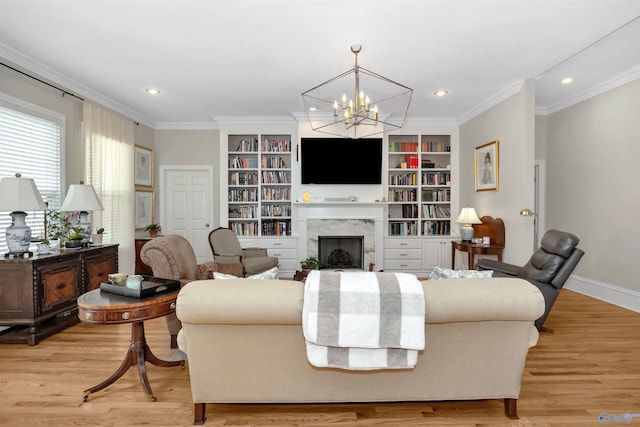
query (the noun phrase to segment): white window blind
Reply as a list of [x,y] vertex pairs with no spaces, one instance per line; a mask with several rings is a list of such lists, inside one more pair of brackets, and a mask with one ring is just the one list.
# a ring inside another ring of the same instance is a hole
[[[64,124],[64,116],[24,102],[0,93],[0,177],[13,177],[18,172],[25,178],[33,178],[45,202],[49,203],[49,209],[58,209],[61,204],[61,159]],[[27,223],[32,230],[32,238],[42,237],[44,230],[44,211],[28,212]],[[5,232],[6,228],[11,224],[10,212],[0,212],[0,254],[7,251]]]

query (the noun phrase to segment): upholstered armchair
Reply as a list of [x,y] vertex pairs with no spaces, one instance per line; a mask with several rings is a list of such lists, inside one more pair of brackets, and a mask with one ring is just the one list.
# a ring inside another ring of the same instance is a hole
[[546,331],[543,325],[553,305],[558,294],[584,254],[584,252],[576,247],[579,242],[579,238],[573,234],[556,230],[549,230],[543,237],[539,249],[533,254],[528,263],[521,267],[488,259],[480,259],[476,266],[478,270],[494,270],[494,277],[504,277],[513,276],[525,279],[540,289],[544,297],[545,303],[545,313],[534,323],[539,331]]
[[[175,234],[170,234],[149,240],[141,249],[140,257],[143,262],[152,268],[154,277],[177,280],[181,282],[182,286],[194,280],[213,278],[213,273],[218,272],[242,276],[243,268],[240,263],[228,263],[223,265],[214,261],[209,261],[199,265],[194,251],[190,243],[185,237]],[[174,313],[165,317],[171,338],[171,348],[177,348],[177,335],[182,326]]]
[[208,239],[213,253],[214,260],[220,263],[235,263],[240,262],[243,266],[245,274],[240,276],[257,274],[278,266],[278,257],[269,257],[265,248],[242,248],[235,233],[229,228],[220,227],[210,232]]

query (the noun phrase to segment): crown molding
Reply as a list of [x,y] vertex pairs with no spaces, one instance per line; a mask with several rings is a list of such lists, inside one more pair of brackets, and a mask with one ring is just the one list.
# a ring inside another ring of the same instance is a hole
[[[543,107],[539,110],[541,111],[544,109],[546,115],[552,114],[589,99],[624,85],[640,78],[640,65],[627,71],[611,79],[596,85],[582,92],[571,97],[566,98],[549,106]],[[536,107],[536,114],[539,111],[538,107]]]
[[156,130],[220,130],[220,124],[212,121],[210,122],[157,122],[154,128]]
[[288,116],[213,116],[213,119],[219,124],[228,124],[239,123],[241,124],[246,123],[250,124],[269,123],[288,123],[290,124],[295,122],[295,118]]
[[458,119],[455,117],[422,117],[417,116],[413,117],[407,117],[405,120],[405,125],[435,126],[445,125],[447,126],[454,125],[458,126]]
[[4,58],[16,65],[25,69],[41,78],[48,80],[86,99],[89,99],[95,102],[113,110],[141,124],[154,128],[155,124],[152,120],[126,107],[114,100],[64,75],[36,60],[20,52],[14,48],[0,41],[0,57]]
[[493,107],[519,92],[524,84],[524,79],[514,79],[504,87],[494,94],[486,98],[485,99],[458,118],[457,124],[461,125]]

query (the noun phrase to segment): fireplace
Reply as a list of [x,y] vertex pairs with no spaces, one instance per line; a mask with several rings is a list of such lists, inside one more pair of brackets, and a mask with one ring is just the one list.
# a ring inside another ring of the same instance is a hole
[[363,269],[364,247],[364,236],[318,236],[318,257],[320,265],[320,269]]

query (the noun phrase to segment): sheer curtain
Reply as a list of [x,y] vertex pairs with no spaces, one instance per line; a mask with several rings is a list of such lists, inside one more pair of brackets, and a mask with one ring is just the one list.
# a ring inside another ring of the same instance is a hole
[[135,260],[134,237],[135,233],[134,218],[134,178],[133,174],[134,152],[134,125],[131,120],[85,99],[83,109],[86,175],[87,183],[93,185],[103,205],[104,211],[92,211],[92,222],[94,227],[104,227],[105,233],[103,243],[119,243],[119,272],[133,275]]

